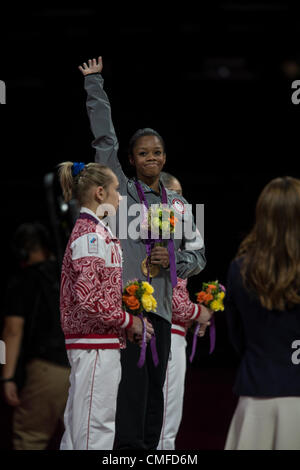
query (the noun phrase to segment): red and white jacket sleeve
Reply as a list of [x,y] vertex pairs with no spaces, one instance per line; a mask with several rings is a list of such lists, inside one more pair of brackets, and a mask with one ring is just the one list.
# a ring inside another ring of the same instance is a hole
[[172,306],[172,323],[179,324],[185,324],[191,321],[197,320],[201,313],[201,306],[195,303],[190,300],[189,293],[187,289],[187,279],[182,279],[178,278],[178,282],[176,286],[173,291]]
[[[72,292],[74,304],[79,311],[84,312],[95,322],[99,322],[104,325],[122,328],[128,328],[132,325],[133,319],[132,315],[125,311],[122,307],[121,266],[121,256],[116,245],[109,243],[110,251],[105,239],[96,233],[82,235],[71,244],[71,254],[73,269],[77,274],[76,279],[72,287]],[[95,239],[93,248],[91,250],[91,241]]]

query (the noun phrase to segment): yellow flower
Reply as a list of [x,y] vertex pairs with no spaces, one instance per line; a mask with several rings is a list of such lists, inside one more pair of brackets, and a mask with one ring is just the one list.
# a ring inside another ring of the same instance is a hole
[[155,313],[156,309],[157,303],[153,296],[146,293],[145,292],[142,296],[142,304],[145,311],[154,311]]
[[210,305],[209,308],[213,310],[214,311],[219,311],[219,310],[223,311],[224,309],[224,307],[222,301],[218,300],[213,300]]
[[152,302],[151,297],[149,294],[145,293],[142,296],[142,304],[145,311],[151,311],[152,306]]
[[225,294],[222,290],[222,292],[218,293],[217,298],[219,300],[223,300],[224,296],[225,298]]
[[154,229],[158,229],[160,226],[160,222],[159,217],[153,217],[151,222],[152,226]]
[[156,299],[152,296],[151,295],[152,299],[152,311],[155,312],[156,312],[157,303]]
[[148,282],[144,281],[142,282],[142,286],[145,290],[145,293],[148,294],[152,294],[154,291],[154,289]]
[[163,221],[161,225],[161,228],[163,232],[169,232],[170,230],[170,223],[167,221]]

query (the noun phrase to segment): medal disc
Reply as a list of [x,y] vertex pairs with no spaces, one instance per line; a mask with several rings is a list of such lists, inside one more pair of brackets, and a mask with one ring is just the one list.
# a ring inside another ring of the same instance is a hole
[[[150,263],[149,266],[149,276],[152,278],[157,276],[160,271],[160,269],[159,265],[154,265]],[[141,265],[141,269],[143,274],[147,277],[147,257],[142,261]]]

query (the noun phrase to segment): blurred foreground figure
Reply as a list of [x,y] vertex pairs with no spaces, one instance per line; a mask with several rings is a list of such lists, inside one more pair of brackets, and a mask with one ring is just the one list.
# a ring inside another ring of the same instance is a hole
[[49,236],[45,227],[37,223],[33,224],[20,225],[16,232],[13,241],[13,248],[20,263],[20,272],[9,282],[5,305],[3,339],[6,345],[6,363],[3,367],[1,380],[4,398],[9,405],[15,407],[13,418],[13,446],[15,450],[39,450],[46,449],[59,421],[62,417],[67,398],[68,389],[69,368],[64,339],[60,324],[59,295],[60,268],[51,254]]
[[240,398],[231,423],[225,448],[231,450],[300,450],[300,385],[299,352],[300,326],[300,180],[289,177],[273,179],[263,190],[256,205],[256,220],[253,229],[241,244],[237,256],[232,262],[229,269],[225,306],[228,323],[230,338],[241,360],[235,384],[234,391]]

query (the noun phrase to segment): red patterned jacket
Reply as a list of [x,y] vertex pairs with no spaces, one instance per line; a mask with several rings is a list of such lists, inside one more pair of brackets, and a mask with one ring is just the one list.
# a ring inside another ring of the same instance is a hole
[[119,240],[113,237],[112,232],[96,216],[93,212],[86,208],[82,208],[80,215],[76,222],[67,245],[63,261],[62,269],[60,299],[61,323],[66,343],[66,349],[115,349],[124,348],[126,344],[125,329],[131,326],[133,317],[122,309],[122,254]]
[[187,327],[187,323],[191,321],[195,320],[199,317],[201,312],[201,308],[198,304],[194,303],[190,300],[189,293],[187,289],[187,279],[183,279],[177,278],[177,286],[173,289],[172,308],[172,325],[171,332],[182,336],[186,336]]

